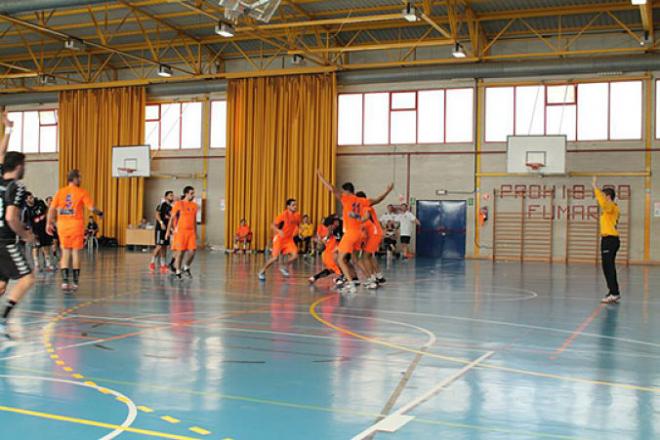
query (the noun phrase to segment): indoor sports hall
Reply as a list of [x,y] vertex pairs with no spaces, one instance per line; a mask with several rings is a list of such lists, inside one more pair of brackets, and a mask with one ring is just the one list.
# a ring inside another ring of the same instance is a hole
[[660,433],[660,0],[0,0],[0,439],[210,439],[217,440],[658,439]]

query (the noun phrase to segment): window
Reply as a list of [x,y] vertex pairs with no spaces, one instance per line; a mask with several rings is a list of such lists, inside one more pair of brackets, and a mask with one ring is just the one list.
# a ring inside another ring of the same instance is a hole
[[9,150],[27,153],[53,153],[58,151],[58,132],[57,111],[53,109],[41,110],[13,112],[8,113],[9,119],[14,122],[14,128],[10,139]]
[[447,89],[395,92],[355,93],[338,95],[338,145],[377,145],[464,142],[472,142],[473,120],[473,89]]
[[570,141],[627,140],[639,140],[642,136],[642,81],[619,81],[617,82],[583,83],[564,85],[500,87],[490,87],[486,89],[486,103],[485,138],[486,142],[505,142],[508,135],[542,135],[565,134]]
[[152,150],[201,149],[202,119],[202,102],[184,102],[178,103],[148,104],[146,108],[145,137],[146,143],[150,145]]
[[227,124],[227,101],[212,101],[211,106],[211,122],[210,126],[211,132],[210,148],[226,148]]
[[345,94],[338,97],[338,143],[341,145],[352,145],[363,144],[362,127],[362,123],[363,109],[362,111],[363,98],[362,94]]

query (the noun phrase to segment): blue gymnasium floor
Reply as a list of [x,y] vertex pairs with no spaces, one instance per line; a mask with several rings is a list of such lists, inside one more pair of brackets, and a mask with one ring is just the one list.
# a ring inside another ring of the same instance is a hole
[[156,438],[183,439],[512,439],[652,439],[660,437],[660,380],[659,267],[619,268],[624,300],[619,306],[599,306],[604,284],[598,267],[464,261],[393,262],[386,270],[389,285],[375,294],[362,291],[352,299],[329,292],[327,281],[312,289],[305,280],[315,268],[313,261],[301,261],[289,281],[272,271],[265,285],[256,280],[256,268],[263,258],[204,253],[195,261],[193,281],[176,282],[167,276],[148,274],[146,254],[106,250],[86,260],[79,292],[74,297],[60,293],[54,275],[41,275],[37,287],[16,310],[11,328],[19,341],[0,352],[0,439],[133,439]]

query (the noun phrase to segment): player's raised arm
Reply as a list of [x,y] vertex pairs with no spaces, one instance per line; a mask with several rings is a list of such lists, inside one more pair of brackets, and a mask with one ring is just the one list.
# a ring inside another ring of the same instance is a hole
[[320,170],[317,169],[316,173],[323,185],[331,192],[332,192],[337,200],[341,200],[341,191],[337,188],[332,186],[323,176]]
[[376,205],[382,202],[393,189],[395,184],[391,183],[390,183],[386,189],[384,193],[374,199],[369,199],[369,202],[371,206]]
[[1,111],[0,117],[2,120],[2,124],[4,127],[4,133],[0,133],[1,136],[0,141],[0,164],[4,163],[4,157],[6,152],[8,148],[10,138],[13,127],[13,122],[9,120],[8,115],[6,111]]

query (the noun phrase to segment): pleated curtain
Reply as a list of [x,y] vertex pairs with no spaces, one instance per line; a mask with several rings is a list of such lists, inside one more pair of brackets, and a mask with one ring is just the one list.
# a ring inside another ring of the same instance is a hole
[[139,224],[143,214],[144,178],[124,178],[118,179],[112,177],[112,146],[140,145],[144,143],[146,91],[141,87],[117,88],[65,91],[61,92],[59,98],[59,179],[61,185],[65,185],[67,174],[71,169],[79,169],[83,177],[82,187],[89,191],[95,202],[96,206],[104,211],[106,217],[99,222],[100,235],[117,239],[121,245],[125,244],[125,231],[129,224]]
[[238,79],[230,80],[228,86],[228,137],[226,161],[226,216],[225,243],[230,247],[241,218],[246,218],[254,233],[253,248],[265,249],[272,236],[271,225],[277,213],[285,209],[285,201],[289,198],[297,198],[300,213],[309,214],[314,224],[333,211],[334,201],[332,196],[320,183],[315,175],[317,167],[334,183],[336,164],[336,107],[337,103],[336,80],[334,74],[321,74]]

